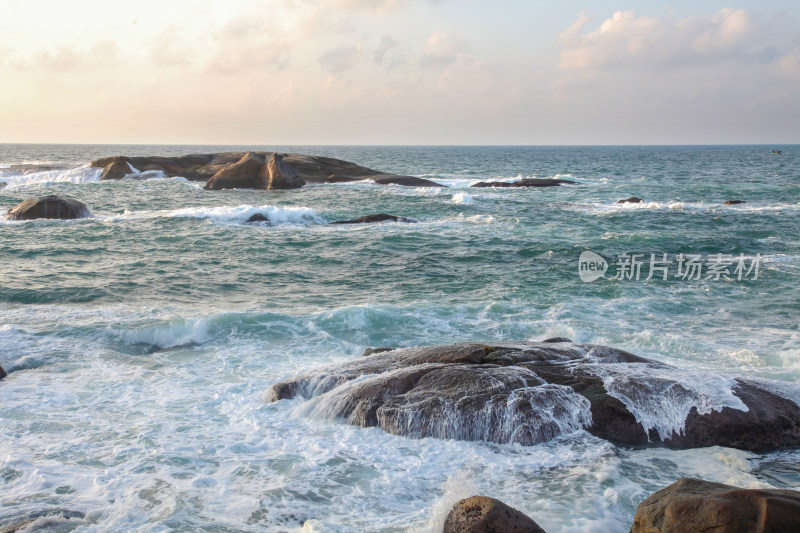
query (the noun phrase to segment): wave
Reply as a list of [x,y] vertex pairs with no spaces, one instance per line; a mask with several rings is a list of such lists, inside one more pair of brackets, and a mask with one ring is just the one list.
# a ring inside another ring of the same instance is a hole
[[776,204],[752,203],[733,205],[726,205],[722,202],[717,203],[695,202],[687,202],[676,200],[670,201],[654,201],[634,203],[603,203],[599,202],[567,204],[565,208],[603,215],[629,211],[647,210],[664,211],[674,210],[674,211],[750,213],[759,212],[778,212],[790,210],[800,210],[800,203],[780,203]]
[[9,188],[15,188],[54,183],[65,183],[82,184],[99,182],[102,169],[89,167],[87,164],[81,166],[64,169],[54,169],[38,170],[35,168],[25,171],[6,169],[0,169],[0,182],[5,182]]
[[456,204],[469,205],[473,205],[474,201],[473,197],[465,192],[459,192],[454,194],[453,195],[451,201]]
[[280,207],[268,205],[259,206],[245,205],[238,206],[202,207],[183,208],[175,210],[143,211],[131,211],[127,210],[122,214],[106,218],[105,220],[114,221],[137,219],[164,218],[188,218],[207,219],[216,223],[223,223],[244,224],[252,215],[261,214],[267,217],[272,225],[300,225],[323,224],[327,222],[312,209],[305,207]]

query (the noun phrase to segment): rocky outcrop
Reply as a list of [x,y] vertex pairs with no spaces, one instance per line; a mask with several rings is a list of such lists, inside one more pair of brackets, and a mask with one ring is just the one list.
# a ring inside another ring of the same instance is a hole
[[359,224],[368,223],[389,222],[412,223],[416,223],[415,220],[399,216],[384,214],[373,214],[350,220],[330,222],[333,224]]
[[479,182],[472,185],[472,187],[496,187],[500,188],[517,187],[550,187],[559,186],[565,184],[575,184],[575,181],[560,179],[550,179],[528,178],[512,182],[501,182],[497,181],[487,182]]
[[250,217],[244,222],[247,224],[261,224],[270,225],[271,223],[270,219],[266,216],[260,213],[256,213]]
[[58,196],[53,195],[25,200],[11,209],[3,215],[3,220],[60,219],[70,219],[85,218],[93,216],[86,205],[76,200],[65,198]]
[[692,533],[703,532],[726,533],[777,532],[800,531],[800,492],[789,490],[765,489],[746,489],[697,479],[684,478],[651,495],[639,505],[635,515],[631,533]]
[[482,496],[473,496],[461,500],[456,503],[445,519],[442,533],[492,533],[496,532],[511,533],[545,533],[543,529],[532,519],[523,513],[494,498]]
[[[763,451],[800,447],[800,406],[758,381],[700,374],[643,358],[611,347],[578,343],[556,338],[543,342],[473,344],[395,349],[340,365],[313,370],[273,385],[264,395],[267,402],[297,397],[307,400],[299,410],[311,416],[346,420],[355,426],[377,426],[397,435],[485,441],[531,445],[582,429],[615,443],[626,445],[655,445],[683,448],[719,445],[754,451]],[[729,383],[730,391],[721,392],[720,383]]]
[[640,198],[636,197],[630,197],[630,198],[619,200],[616,202],[617,204],[634,203],[640,203],[644,201]]
[[298,172],[288,164],[283,161],[283,155],[279,154],[274,154],[267,165],[268,180],[267,187],[268,190],[282,189],[292,189],[302,187],[306,182],[300,178]]
[[[163,172],[168,177],[181,177],[194,181],[207,181],[220,171],[241,161],[246,155],[251,154],[266,162],[271,160],[276,152],[254,152],[244,152],[196,154],[173,157],[163,157],[157,156],[137,157],[113,156],[92,161],[91,166],[104,169],[104,179],[120,179],[131,170],[117,164],[112,172],[110,165],[123,162],[129,163],[138,170],[142,172],[155,170]],[[381,184],[397,184],[411,186],[442,186],[431,181],[409,176],[401,176],[378,171],[346,161],[327,157],[290,153],[282,154],[282,163],[288,165],[297,172],[297,179],[310,183],[334,183],[372,179]],[[265,173],[265,182],[269,180],[269,175]]]
[[268,175],[264,159],[260,156],[251,152],[247,152],[241,159],[234,163],[227,165],[215,173],[208,181],[204,188],[208,190],[235,189],[241,188],[256,189],[263,190],[267,188]]
[[128,158],[119,156],[112,159],[108,164],[104,166],[100,178],[101,181],[106,180],[116,180],[123,179],[125,176],[134,172],[132,169]]
[[742,200],[729,200],[725,202],[724,205],[738,205],[746,203],[746,201]]

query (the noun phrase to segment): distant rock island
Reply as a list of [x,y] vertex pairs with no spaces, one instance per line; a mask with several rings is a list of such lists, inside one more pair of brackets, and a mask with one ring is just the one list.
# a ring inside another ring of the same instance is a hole
[[209,190],[244,188],[268,190],[300,188],[307,183],[337,183],[368,180],[384,185],[392,184],[419,187],[442,187],[442,185],[422,178],[392,174],[371,169],[350,162],[332,158],[301,154],[251,151],[247,152],[196,154],[173,157],[151,156],[141,157],[113,156],[92,161],[90,167],[103,168],[100,180],[112,180],[135,177],[139,174],[150,171],[159,171],[170,177],[182,177],[192,181],[204,181]]

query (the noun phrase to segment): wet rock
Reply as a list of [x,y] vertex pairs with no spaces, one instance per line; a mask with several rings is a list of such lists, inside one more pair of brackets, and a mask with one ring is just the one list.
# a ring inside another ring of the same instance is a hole
[[390,347],[377,347],[373,348],[367,348],[363,351],[362,356],[369,356],[374,354],[381,353],[394,350],[394,348]]
[[271,223],[269,218],[264,215],[260,213],[256,213],[250,217],[244,222],[247,224],[263,224],[270,225]]
[[742,200],[729,200],[725,202],[724,205],[737,205],[746,203],[746,201]]
[[123,178],[127,175],[135,172],[131,168],[129,158],[119,156],[114,158],[104,166],[100,178],[101,181],[108,180],[118,180]]
[[519,187],[550,187],[559,186],[565,184],[575,184],[575,182],[570,180],[556,179],[549,179],[529,178],[511,182],[501,182],[497,181],[476,183],[471,187],[496,187],[500,188]]
[[[582,429],[617,444],[686,448],[719,445],[760,452],[800,447],[800,406],[770,389],[768,383],[704,374],[700,375],[607,346],[574,343],[560,337],[546,342],[471,344],[396,349],[340,365],[320,368],[277,383],[264,393],[266,402],[299,396],[307,400],[300,410],[310,415],[344,419],[355,426],[378,426],[390,433],[412,437],[433,437],[531,445]],[[719,381],[731,383],[729,394],[719,393]]]
[[74,529],[85,524],[83,512],[60,509],[52,509],[30,513],[23,520],[0,527],[0,533],[7,533],[47,531],[55,533],[72,531]]
[[570,343],[573,341],[569,339],[564,337],[551,337],[553,338],[549,338],[542,341],[540,342],[547,343],[557,343],[566,342]]
[[389,222],[412,223],[416,223],[415,220],[403,217],[385,214],[374,214],[365,216],[352,220],[339,221],[331,222],[331,224],[359,224],[368,223]]
[[349,176],[345,176],[333,174],[328,177],[326,181],[329,183],[348,183],[358,181],[360,181],[359,178]]
[[523,513],[494,498],[482,496],[472,496],[456,503],[445,519],[443,533],[491,533],[495,532],[512,533],[545,533],[543,529],[532,519]]
[[73,199],[64,198],[59,196],[52,195],[25,200],[11,209],[3,215],[3,220],[61,219],[70,219],[85,218],[93,216],[87,206],[81,202]]
[[6,371],[0,365],[0,380],[1,380],[8,376],[7,375]]
[[800,492],[789,490],[767,489],[746,489],[697,479],[684,478],[649,496],[637,508],[631,533],[694,533],[704,531],[719,533],[780,532],[800,531]]
[[383,185],[391,185],[391,184],[404,186],[417,187],[445,187],[438,183],[422,178],[410,176],[402,176],[386,174],[371,177],[375,183]]
[[298,172],[290,165],[283,161],[283,155],[279,154],[274,154],[267,165],[268,179],[267,190],[286,189],[290,189],[299,188],[305,185],[305,181],[300,178]]
[[640,203],[644,201],[640,198],[636,197],[630,197],[630,198],[619,200],[616,202],[617,204],[634,203]]
[[221,169],[212,176],[206,184],[205,189],[210,190],[233,189],[241,188],[258,189],[265,190],[267,186],[268,172],[263,157],[251,152],[247,152],[240,160]]

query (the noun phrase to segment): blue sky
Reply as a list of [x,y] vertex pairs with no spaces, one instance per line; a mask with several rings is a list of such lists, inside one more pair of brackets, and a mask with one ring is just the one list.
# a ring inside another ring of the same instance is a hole
[[80,0],[64,3],[33,0],[0,0],[0,142],[271,144],[669,144],[800,143],[800,8],[788,1],[736,2],[580,2],[413,0],[193,0],[119,2]]

